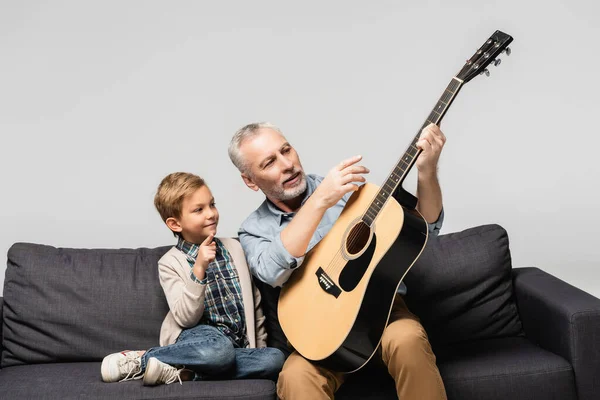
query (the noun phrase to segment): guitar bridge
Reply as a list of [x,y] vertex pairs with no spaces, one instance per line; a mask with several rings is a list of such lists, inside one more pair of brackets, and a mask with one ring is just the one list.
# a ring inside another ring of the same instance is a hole
[[320,287],[327,293],[337,298],[341,294],[341,290],[325,272],[320,266],[316,272],[316,274]]

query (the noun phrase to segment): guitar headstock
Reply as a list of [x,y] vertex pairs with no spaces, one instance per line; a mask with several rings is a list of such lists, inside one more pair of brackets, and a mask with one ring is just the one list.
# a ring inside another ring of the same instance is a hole
[[466,63],[456,77],[464,81],[465,83],[469,81],[479,74],[485,74],[489,77],[489,71],[487,70],[487,66],[492,63],[496,66],[499,66],[501,60],[497,58],[501,53],[505,52],[507,56],[511,54],[511,50],[508,46],[514,39],[509,35],[500,31],[496,31],[476,52]]

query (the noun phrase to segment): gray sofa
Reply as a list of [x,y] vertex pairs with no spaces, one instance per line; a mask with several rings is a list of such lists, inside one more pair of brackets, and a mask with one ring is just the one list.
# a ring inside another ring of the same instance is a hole
[[[450,400],[479,399],[573,399],[590,400],[600,398],[600,300],[536,268],[512,269],[507,234],[498,225],[487,225],[431,239],[425,251],[407,277],[407,304],[422,320],[438,357],[438,363]],[[143,387],[141,381],[107,384],[100,380],[100,362],[104,355],[124,349],[145,349],[157,345],[160,325],[168,308],[158,281],[156,263],[170,246],[151,249],[68,249],[18,242],[9,249],[2,307],[2,354],[0,374],[0,398],[5,399],[135,399],[276,399],[274,382],[264,380],[188,382],[156,387]],[[396,399],[393,382],[378,364],[374,363],[349,376],[337,395],[336,399]],[[275,316],[277,291],[262,286],[271,344],[286,350]]]

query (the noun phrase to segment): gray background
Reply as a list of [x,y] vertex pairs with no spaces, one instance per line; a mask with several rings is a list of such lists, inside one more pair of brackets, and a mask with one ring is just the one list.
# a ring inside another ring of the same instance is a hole
[[[513,53],[499,68],[491,68],[492,78],[478,77],[464,87],[441,127],[449,138],[439,166],[447,219],[443,231],[447,233],[482,224],[499,223],[509,231],[514,266],[535,265],[600,297],[598,227],[599,180],[597,110],[599,103],[599,5],[594,1],[488,2],[476,1],[362,2],[336,1],[271,2],[129,1],[0,1],[0,251],[3,255],[14,241],[87,248],[151,247],[174,242],[151,204],[156,187],[166,173],[187,170],[205,176],[215,196],[222,216],[218,234],[231,237],[243,219],[263,200],[261,195],[246,189],[225,150],[233,132],[246,123],[266,119],[280,126],[299,152],[306,170],[323,174],[343,158],[362,153],[372,182],[380,185],[450,80],[472,54],[497,28],[514,36]],[[414,173],[406,187],[414,190]]]

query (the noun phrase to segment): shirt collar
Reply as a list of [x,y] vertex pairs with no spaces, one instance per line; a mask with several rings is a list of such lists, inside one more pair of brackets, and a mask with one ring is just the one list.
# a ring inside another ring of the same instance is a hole
[[[270,212],[278,218],[279,224],[280,226],[286,218],[290,218],[294,216],[296,212],[284,212],[271,201],[267,197],[266,201],[267,207]],[[314,192],[318,185],[315,176],[306,174],[307,188],[303,195],[304,196],[302,200],[301,205],[303,205]]]
[[[176,248],[183,252],[188,260],[195,262],[197,257],[200,245],[193,243],[184,240],[182,236],[178,236],[178,241],[176,245]],[[220,250],[220,242],[215,236],[214,240],[216,244],[216,248],[217,254]]]

